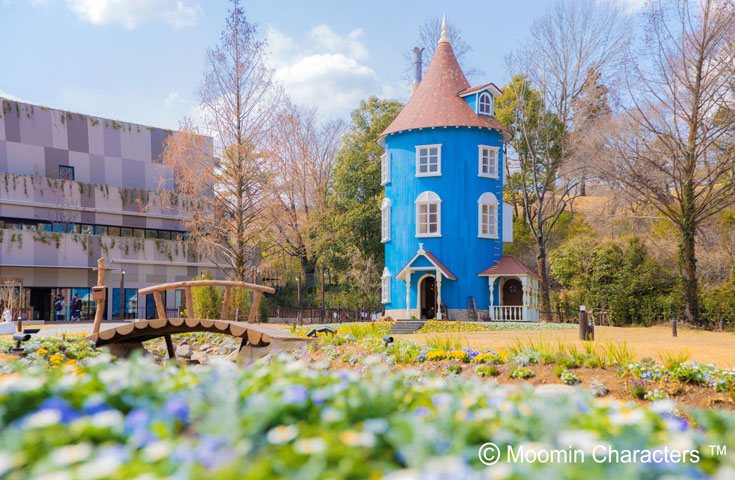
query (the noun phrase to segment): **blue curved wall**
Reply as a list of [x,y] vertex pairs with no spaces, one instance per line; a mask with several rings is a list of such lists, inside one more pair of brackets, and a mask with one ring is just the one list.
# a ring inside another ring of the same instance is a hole
[[[461,127],[457,128],[441,128],[399,132],[385,137],[385,149],[391,154],[390,171],[390,183],[385,185],[385,197],[391,200],[391,240],[385,243],[385,262],[391,274],[391,302],[386,305],[386,310],[406,308],[406,286],[404,281],[396,279],[395,275],[416,255],[420,243],[433,254],[457,277],[456,281],[442,279],[441,299],[449,309],[466,309],[468,296],[473,296],[478,308],[486,308],[489,304],[488,278],[476,276],[479,272],[496,263],[502,255],[503,223],[502,193],[504,176],[502,138],[499,132],[483,129]],[[441,198],[441,237],[416,238],[416,199],[423,191],[432,191]],[[484,192],[492,192],[498,200],[498,239],[478,238],[478,199]],[[441,144],[441,176],[429,177],[416,177],[416,145]],[[499,146],[499,179],[492,179],[478,176],[478,145]],[[418,279],[427,272],[413,272],[411,282],[411,308],[416,309]],[[426,260],[418,260],[413,266],[421,266]],[[496,292],[494,296],[496,304],[498,296]]]

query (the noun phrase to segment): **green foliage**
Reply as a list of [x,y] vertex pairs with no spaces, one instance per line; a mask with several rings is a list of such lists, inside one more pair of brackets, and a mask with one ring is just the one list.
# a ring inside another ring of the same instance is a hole
[[489,364],[487,365],[481,365],[476,368],[475,373],[482,377],[498,376],[501,372],[498,366],[494,364]]
[[462,367],[459,365],[454,364],[456,365],[450,365],[446,367],[446,370],[448,374],[452,374],[457,375],[462,372]]
[[568,385],[574,385],[580,383],[581,383],[581,378],[568,370],[564,370],[559,376],[562,381],[563,382]]
[[431,335],[426,338],[425,342],[431,349],[448,351],[453,350],[462,350],[464,340],[461,336],[447,335]]
[[384,265],[384,248],[380,241],[380,206],[383,196],[383,189],[380,184],[380,157],[384,150],[377,142],[379,136],[398,114],[402,106],[399,102],[370,97],[353,112],[351,125],[343,140],[343,146],[337,155],[332,190],[326,210],[316,214],[313,236],[315,241],[315,251],[321,265],[331,268],[335,272],[344,272],[351,267],[350,257],[354,248],[377,265]]
[[[223,299],[223,293],[221,289],[211,286],[204,287],[192,287],[192,296],[194,312],[194,316],[198,318],[215,319],[220,318]],[[193,280],[212,280],[214,277],[211,272],[203,272],[201,276]]]
[[613,323],[618,324],[627,324],[647,319],[655,313],[666,312],[670,307],[669,296],[675,289],[676,281],[673,275],[665,270],[656,260],[649,256],[646,246],[639,238],[633,237],[623,241],[602,241],[581,229],[581,233],[572,235],[557,249],[550,253],[550,267],[552,275],[567,290],[561,297],[559,308],[576,310],[576,306],[583,305],[611,310]]
[[534,375],[533,371],[526,367],[516,366],[509,373],[509,377],[517,379],[527,379],[533,377]]

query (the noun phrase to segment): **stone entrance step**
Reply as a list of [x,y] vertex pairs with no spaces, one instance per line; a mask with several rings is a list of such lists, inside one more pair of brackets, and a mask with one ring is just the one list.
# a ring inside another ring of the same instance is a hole
[[415,333],[424,325],[425,321],[419,320],[397,320],[392,326],[390,333],[395,334],[410,334]]

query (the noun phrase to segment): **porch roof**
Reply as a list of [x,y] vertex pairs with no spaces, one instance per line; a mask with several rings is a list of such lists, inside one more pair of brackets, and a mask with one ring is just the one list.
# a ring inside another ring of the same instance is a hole
[[503,276],[524,275],[531,276],[538,279],[540,278],[537,273],[531,270],[513,256],[508,255],[504,255],[493,265],[479,273],[478,276]]
[[424,256],[433,266],[440,270],[443,276],[450,280],[457,280],[457,277],[433,254],[429,251],[423,249],[423,244],[419,244],[419,249],[409,262],[396,274],[395,278],[403,280],[407,271],[409,270],[411,266],[420,256]]

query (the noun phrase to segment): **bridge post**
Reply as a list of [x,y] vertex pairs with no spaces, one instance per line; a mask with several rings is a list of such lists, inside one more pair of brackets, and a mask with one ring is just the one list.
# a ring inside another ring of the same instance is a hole
[[227,286],[225,288],[221,316],[222,319],[228,319],[228,313],[230,308],[231,298],[231,294],[232,286]]
[[187,312],[187,318],[195,318],[194,315],[193,299],[192,290],[190,286],[185,287],[186,304]]
[[[104,290],[100,299],[96,299],[97,305],[92,331],[93,334],[98,334],[105,308]],[[104,257],[97,260],[98,267],[94,269],[98,272],[97,287],[105,287],[105,277],[106,271],[110,268],[105,263]]]
[[250,311],[248,319],[248,323],[255,323],[257,313],[262,294],[261,291],[256,290],[254,293],[253,303]]

